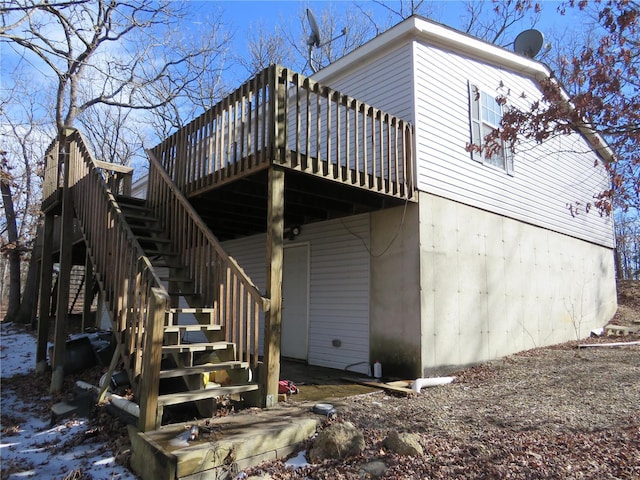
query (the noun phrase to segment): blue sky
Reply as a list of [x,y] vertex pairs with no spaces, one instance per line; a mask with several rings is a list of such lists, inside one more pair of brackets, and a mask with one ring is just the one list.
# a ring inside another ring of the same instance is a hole
[[[372,14],[379,25],[390,26],[399,22],[399,17],[392,18],[389,10],[370,0],[349,1],[345,0],[333,1],[305,1],[289,0],[267,1],[245,0],[201,1],[196,0],[188,2],[196,15],[193,23],[198,23],[198,18],[203,18],[208,12],[221,11],[225,30],[232,32],[231,52],[241,54],[246,50],[247,36],[250,30],[261,24],[268,30],[273,30],[278,27],[283,28],[289,32],[302,43],[304,39],[301,34],[303,26],[300,17],[306,7],[310,7],[319,17],[323,11],[329,8],[336,13],[338,28],[342,28],[341,20],[346,10],[350,9],[355,10],[355,4]],[[543,1],[540,21],[536,27],[545,33],[550,33],[555,30],[579,27],[572,17],[578,13],[573,9],[568,9],[568,14],[564,17],[557,14],[558,1]],[[465,2],[449,0],[427,2],[433,19],[455,28],[461,28]],[[12,49],[3,43],[0,55],[5,58],[0,60],[0,71],[2,75],[2,83],[6,83],[6,76],[14,65],[12,61]],[[529,17],[513,28],[514,33],[531,28],[531,22]],[[241,71],[228,80],[239,84],[245,79]],[[399,2],[390,0],[389,4],[394,8],[398,8]],[[491,1],[487,0],[485,9],[490,10],[493,6]]]
[[[261,20],[272,26],[274,26],[284,19],[290,28],[295,28],[298,21],[297,15],[299,11],[309,7],[317,14],[329,6],[340,12],[357,4],[373,13],[377,19],[383,20],[390,13],[385,8],[372,1],[351,1],[343,0],[335,1],[261,0],[239,0],[215,1],[194,1],[189,2],[203,9],[220,7],[224,10],[226,18],[238,29],[239,34],[247,28]],[[465,2],[456,0],[427,1],[429,8],[433,9],[434,19],[455,28],[460,26],[461,19],[464,14],[464,6]],[[566,16],[561,16],[556,12],[561,1],[541,1],[542,11],[538,28],[543,30],[563,26],[571,25],[576,14],[576,10],[568,9]],[[524,29],[531,27],[527,20],[520,23]],[[493,7],[491,0],[486,0],[487,8]],[[395,8],[397,2],[390,1],[390,5]]]
[[[370,13],[378,25],[388,27],[399,22],[400,18],[396,16],[392,18],[389,10],[370,0],[349,1],[345,0],[337,1],[312,0],[302,1],[290,0],[268,1],[245,0],[201,1],[194,0],[187,2],[193,13],[192,19],[194,30],[207,27],[205,22],[206,14],[214,12],[220,13],[224,29],[233,35],[228,49],[230,54],[241,55],[246,51],[248,33],[260,24],[268,31],[280,28],[290,33],[293,40],[299,42],[298,47],[306,50],[305,41],[307,37],[301,33],[306,22],[299,20],[309,6],[320,20],[322,12],[330,8],[335,14],[337,35],[344,26],[343,21],[345,12],[349,9],[356,11],[356,5]],[[568,9],[567,16],[560,16],[557,11],[559,1],[543,1],[540,20],[536,27],[545,33],[580,28],[579,22],[575,22],[576,9]],[[454,28],[460,28],[465,11],[465,2],[452,0],[428,2],[431,18]],[[0,89],[9,89],[13,83],[11,74],[19,58],[14,49],[6,43],[0,43]],[[36,89],[49,90],[49,80],[53,79],[51,70],[30,60],[34,57],[30,56],[26,64],[37,73],[29,80]],[[247,79],[248,71],[228,59],[223,81],[228,88],[235,88]],[[521,31],[532,27],[529,17],[512,28],[513,38]],[[487,0],[484,5],[486,10],[493,8],[493,2]],[[399,2],[393,1],[388,3],[394,8],[398,8]],[[284,65],[291,68],[298,68],[302,65]]]
[[[400,21],[399,17],[392,18],[392,13],[374,1],[306,1],[288,0],[282,1],[229,0],[225,1],[190,1],[194,8],[203,13],[217,9],[222,11],[225,25],[233,34],[233,51],[240,54],[245,50],[248,32],[259,24],[271,31],[279,27],[298,35],[303,27],[299,17],[306,7],[311,8],[318,17],[324,9],[330,8],[336,13],[338,27],[342,28],[340,21],[346,9],[355,9],[355,4],[370,12],[380,25],[390,26]],[[562,16],[557,11],[560,1],[541,1],[542,10],[536,27],[549,37],[555,33],[581,27],[576,21],[577,9],[569,8],[566,15]],[[461,28],[465,11],[465,2],[450,0],[427,2],[431,12],[431,18],[454,28]],[[531,28],[533,12],[512,28],[513,37],[521,31]],[[488,11],[493,8],[492,0],[486,0],[484,8]],[[388,2],[392,7],[397,8],[398,2]],[[238,78],[238,84],[245,78]],[[337,30],[334,35],[341,33]]]

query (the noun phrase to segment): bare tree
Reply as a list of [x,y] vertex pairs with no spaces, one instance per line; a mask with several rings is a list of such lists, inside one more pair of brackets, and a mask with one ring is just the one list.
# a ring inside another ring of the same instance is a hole
[[281,19],[283,25],[294,25],[286,29],[279,28],[271,34],[259,31],[247,39],[252,58],[250,63],[251,69],[247,68],[250,73],[255,73],[259,68],[275,63],[287,62],[287,66],[303,73],[309,74],[318,69],[326,66],[362,45],[376,34],[375,29],[358,7],[347,8],[340,15],[332,4],[320,12],[314,12],[320,31],[320,47],[313,47],[311,60],[309,47],[307,42],[311,33],[308,22],[306,8],[302,8],[298,11],[296,21]]
[[[84,116],[83,126],[88,128],[94,149],[104,159],[126,163],[132,152],[122,141],[123,136],[136,137],[124,126],[132,120],[130,112],[147,112],[174,104],[194,105],[188,100],[198,98],[201,106],[213,95],[203,95],[203,81],[211,76],[224,42],[220,34],[222,28],[218,17],[208,24],[185,24],[190,20],[191,6],[171,1],[135,0],[72,0],[57,2],[42,0],[17,0],[9,4],[3,2],[0,7],[0,40],[5,58],[23,68],[30,67],[32,77],[37,72],[38,88],[22,89],[17,98],[27,102],[45,104],[47,92],[53,92],[53,123],[57,129],[74,126]],[[28,140],[25,130],[16,130],[13,140],[20,144]],[[34,165],[42,158],[42,152],[31,152],[27,164]],[[3,112],[10,124],[16,109],[8,109]],[[137,115],[135,122],[139,129],[145,125]],[[127,109],[116,114],[107,107]],[[20,190],[33,192],[37,189],[20,186]],[[16,203],[14,192],[6,201]],[[116,122],[109,128],[105,127],[104,122]],[[13,180],[19,184],[22,180],[14,175]]]
[[132,110],[124,108],[109,108],[102,105],[95,105],[84,112],[78,119],[78,123],[82,131],[86,133],[86,139],[96,159],[128,166],[133,157],[142,150],[139,134],[136,123],[130,120]]
[[[9,44],[20,55],[35,57],[53,73],[56,79],[55,120],[57,127],[72,126],[79,115],[96,104],[101,104],[138,109],[152,109],[172,102],[193,84],[197,77],[195,70],[204,66],[198,61],[214,47],[187,41],[183,38],[174,39],[179,31],[174,28],[179,19],[184,19],[186,14],[176,2],[154,2],[150,0],[118,1],[96,0],[92,1],[80,0],[54,4],[45,1],[19,0],[14,7],[2,8],[2,25],[0,39]],[[161,97],[152,88],[163,81],[170,81],[173,87],[170,93],[164,89]]]
[[[23,95],[26,83],[17,79],[10,90],[3,90],[1,95],[0,122],[2,126],[2,134],[0,142],[1,160],[1,183],[3,208],[5,215],[0,221],[0,248],[2,268],[2,287],[0,293],[0,302],[4,303],[7,298],[6,319],[26,323],[30,321],[30,312],[23,309],[23,291],[28,293],[29,288],[33,289],[33,285],[27,285],[21,290],[21,286],[27,275],[23,266],[23,260],[28,260],[35,236],[39,214],[38,202],[40,164],[35,158],[41,159],[44,148],[44,139],[49,138],[51,131],[37,115],[38,106],[34,98]],[[5,271],[8,271],[8,282],[5,282]],[[4,290],[8,283],[8,293]],[[31,282],[36,278],[32,275]]]
[[198,35],[190,41],[195,42],[191,49],[195,51],[200,44],[208,47],[196,58],[190,59],[187,65],[189,82],[183,90],[176,92],[175,81],[170,77],[163,78],[153,85],[153,95],[159,99],[170,98],[169,102],[159,102],[158,107],[146,112],[145,120],[151,128],[149,132],[141,132],[143,139],[151,137],[163,139],[220,101],[232,89],[224,80],[228,67],[229,50],[232,37],[230,33],[222,28],[223,23],[221,11],[212,11],[206,16],[190,23],[197,23]]
[[248,57],[237,57],[238,63],[244,67],[250,77],[273,64],[288,65],[294,62],[292,46],[287,40],[280,27],[277,25],[273,32],[268,32],[264,23],[260,22],[250,28],[247,37]]
[[621,279],[629,279],[640,280],[640,215],[636,212],[625,212],[619,208],[615,215],[616,255],[617,276]]
[[[382,7],[390,14],[384,27],[385,29],[392,25],[412,16],[417,15],[432,18],[435,14],[433,2],[426,2],[423,0],[398,0],[394,1],[384,0],[375,0],[372,2]],[[363,13],[366,10],[362,9]]]
[[[539,20],[542,8],[540,3],[532,0],[496,0],[489,2],[478,0],[472,0],[465,3],[466,14],[463,18],[463,31],[493,44],[506,47],[511,45],[517,33],[523,29],[522,24],[527,23],[528,28],[533,28]],[[515,27],[519,31],[514,31]]]
[[13,185],[12,178],[8,165],[7,152],[1,150],[0,155],[0,165],[1,169],[0,178],[0,192],[2,195],[5,217],[5,224],[2,231],[3,235],[6,233],[6,241],[3,237],[0,247],[0,251],[4,257],[8,259],[9,281],[8,304],[6,311],[6,315],[5,319],[11,319],[16,315],[20,305],[20,268],[22,249],[19,240],[16,215],[14,208],[14,202],[12,188]]

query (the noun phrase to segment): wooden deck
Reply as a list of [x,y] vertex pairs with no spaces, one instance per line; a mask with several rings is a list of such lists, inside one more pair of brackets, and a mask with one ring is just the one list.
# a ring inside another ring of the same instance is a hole
[[[154,179],[153,167],[156,162],[179,188],[215,235],[222,240],[265,232],[268,198],[268,170],[273,167],[283,169],[285,176],[285,228],[397,206],[416,199],[413,176],[413,126],[407,122],[282,67],[273,66],[254,77],[214,107],[149,151],[152,160],[150,179]],[[156,188],[149,180],[150,193]]]
[[274,165],[385,195],[406,199],[414,198],[413,163],[413,126],[405,121],[280,66],[272,66],[250,80],[214,107],[152,149],[152,153],[187,197],[195,196],[216,187]]

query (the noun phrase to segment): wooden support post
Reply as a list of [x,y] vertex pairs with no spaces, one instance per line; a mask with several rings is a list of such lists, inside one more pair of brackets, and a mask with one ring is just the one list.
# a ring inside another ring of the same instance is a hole
[[102,290],[98,288],[97,294],[95,320],[95,326],[102,329],[102,325],[103,315],[105,310],[104,297]]
[[42,241],[39,299],[39,314],[37,331],[36,366],[36,372],[40,373],[46,371],[47,367],[47,350],[50,316],[50,308],[52,291],[53,273],[53,252],[54,228],[55,216],[51,213],[45,214],[44,223],[42,231],[43,236]]
[[60,270],[58,278],[57,303],[55,326],[54,353],[52,363],[51,393],[59,392],[63,388],[64,370],[64,362],[66,354],[66,348],[70,284],[72,264],[74,208],[70,182],[70,178],[73,162],[71,148],[71,143],[64,134],[60,145],[65,151],[58,156],[64,159],[64,183],[62,197],[62,214],[60,244]]
[[144,351],[141,381],[139,386],[140,402],[140,413],[138,429],[143,432],[159,428],[161,421],[161,412],[158,408],[158,398],[160,367],[162,355],[162,347],[166,307],[169,299],[161,288],[152,288],[149,297],[149,303],[148,316],[146,324]]
[[93,268],[88,249],[87,250],[85,260],[85,272],[84,297],[82,319],[82,331],[84,331],[87,326],[96,327],[95,318],[91,314],[91,308],[93,301],[96,283],[95,274],[94,276]]
[[109,387],[113,374],[120,360],[122,345],[118,344],[115,349],[107,372],[104,377],[104,385],[102,385],[98,396],[97,402],[101,403],[105,400],[107,391]]
[[266,295],[270,300],[270,309],[265,313],[264,336],[264,363],[262,385],[263,383],[264,407],[268,408],[277,404],[280,367],[281,320],[282,294],[284,214],[284,170],[273,165],[269,170],[267,231],[267,278]]

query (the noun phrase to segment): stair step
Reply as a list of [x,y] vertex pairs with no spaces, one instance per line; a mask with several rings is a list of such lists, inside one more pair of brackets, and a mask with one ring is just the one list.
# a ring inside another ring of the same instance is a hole
[[193,292],[191,293],[187,292],[183,292],[179,290],[172,290],[167,292],[170,296],[179,296],[187,298],[196,297],[200,296],[200,294],[198,293]]
[[184,353],[208,351],[223,350],[234,347],[234,344],[229,342],[214,342],[212,343],[195,343],[191,344],[169,345],[162,345],[162,353]]
[[134,220],[150,222],[156,223],[157,219],[155,217],[147,215],[140,215],[128,212],[123,212],[124,215],[127,220]]
[[160,280],[163,281],[181,283],[191,283],[194,281],[189,277],[165,276],[160,276]]
[[249,366],[248,362],[232,361],[227,361],[214,364],[204,365],[198,365],[190,367],[176,368],[168,370],[160,370],[160,378],[170,378],[189,375],[206,373],[219,370],[234,369],[245,369]]
[[159,238],[144,236],[137,236],[138,241],[142,243],[143,242],[162,244],[170,244],[171,240],[169,239]]
[[222,329],[222,325],[204,324],[190,324],[188,325],[170,325],[164,327],[164,333],[188,332],[209,331],[219,331]]
[[168,314],[178,314],[183,313],[192,314],[215,313],[215,308],[205,308],[207,307],[199,308],[186,307],[182,308],[173,308],[169,309]]
[[209,319],[217,311],[213,308],[192,308],[188,307],[186,308],[174,308],[170,309],[167,313],[168,321],[168,326],[181,326],[177,321],[177,320],[181,314],[196,315],[209,315]]
[[116,197],[117,201],[122,203],[142,205],[146,204],[146,200],[143,198],[136,197],[125,195],[117,194]]
[[189,391],[165,395],[158,396],[158,406],[162,406],[173,405],[225,395],[253,391],[258,390],[259,386],[256,384],[245,384],[247,385],[227,386],[223,386],[205,389]]
[[144,205],[128,204],[122,204],[120,205],[123,210],[125,215],[127,215],[130,213],[136,212],[140,212],[148,215],[152,214],[152,210]]
[[179,254],[175,252],[167,252],[159,250],[145,249],[145,253],[149,256],[153,256],[155,255],[173,257],[178,256]]
[[154,227],[146,225],[129,225],[129,226],[135,235],[137,231],[139,231],[145,233],[161,233],[165,231],[162,228],[158,227]]

